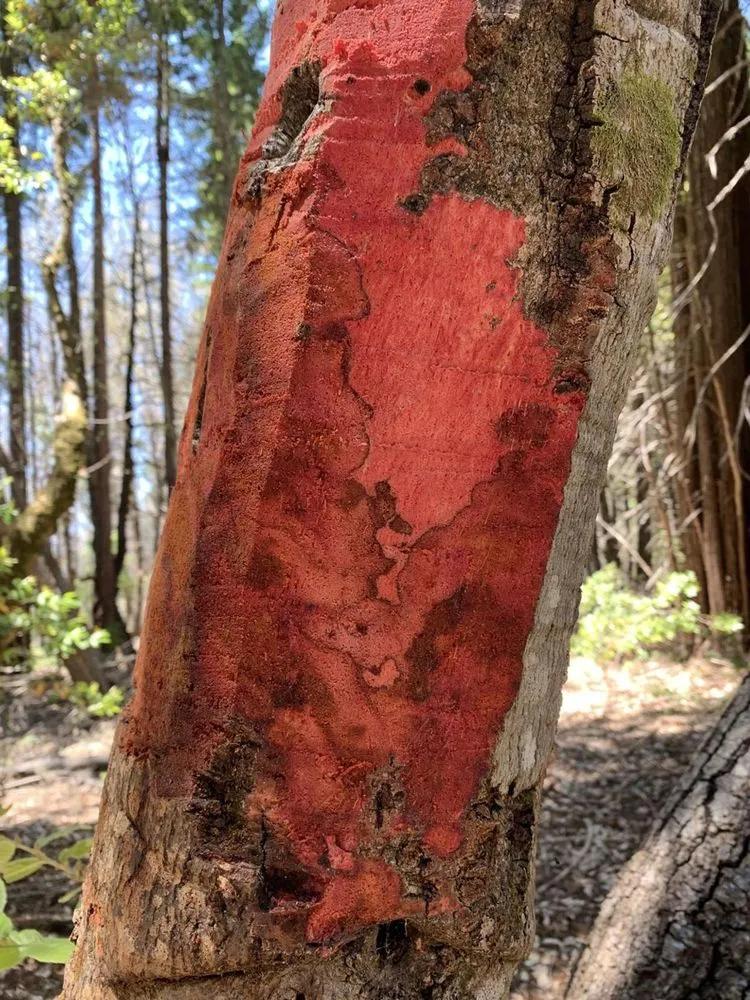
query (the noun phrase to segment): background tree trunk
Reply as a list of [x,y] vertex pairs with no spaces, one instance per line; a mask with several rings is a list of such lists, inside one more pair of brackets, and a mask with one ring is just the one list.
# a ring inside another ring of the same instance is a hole
[[[64,122],[56,118],[52,124],[54,170],[60,193],[61,230],[55,246],[44,261],[43,273],[51,320],[62,348],[66,380],[61,393],[61,404],[52,444],[53,462],[50,474],[31,502],[26,506],[5,533],[10,552],[18,560],[17,571],[22,574],[29,572],[33,562],[44,550],[60,519],[72,504],[75,494],[77,478],[84,459],[87,424],[86,398],[87,390],[80,331],[77,291],[77,272],[72,238],[74,202],[66,160],[66,131]],[[58,286],[59,271],[63,266],[67,270],[69,290],[69,311],[64,310]]]
[[92,145],[93,235],[93,376],[92,382],[93,425],[90,437],[89,472],[89,489],[94,539],[94,617],[97,624],[109,631],[114,643],[119,644],[125,637],[125,629],[117,605],[117,585],[112,547],[111,469],[112,461],[109,427],[109,402],[104,264],[104,215],[101,164],[100,112],[99,79],[94,70],[92,77],[91,139]]
[[165,450],[164,465],[168,496],[172,491],[176,478],[176,445],[171,322],[169,246],[169,193],[168,186],[170,131],[169,62],[167,29],[165,23],[166,18],[163,12],[158,15],[161,19],[161,29],[157,38],[157,106],[156,123],[157,155],[159,171],[160,269],[161,347],[161,378],[165,427],[164,446]]
[[[60,231],[55,245],[44,260],[42,269],[50,319],[61,348],[66,379],[61,395],[61,411],[57,420],[53,442],[53,467],[46,482],[13,525],[13,535],[8,543],[21,572],[28,572],[41,555],[49,563],[49,540],[62,519],[66,516],[74,502],[78,475],[90,450],[90,431],[88,419],[88,389],[81,333],[77,265],[73,235],[75,208],[75,198],[67,161],[68,123],[58,116],[51,122],[53,170],[60,197]],[[101,666],[94,650],[84,650],[76,653],[65,662],[72,680],[102,681]],[[60,284],[60,272],[66,271],[68,290],[68,309],[64,307]]]
[[626,7],[565,0],[499,5],[467,0],[403,0],[374,8],[331,1],[303,20],[303,3],[278,5],[267,89],[237,182],[181,444],[178,475],[156,564],[137,667],[135,699],[121,725],[107,780],[75,956],[66,973],[66,1000],[199,997],[295,1000],[503,997],[533,935],[533,877],[538,791],[553,737],[571,633],[602,480],[639,333],[654,306],[654,282],[669,245],[671,208],[700,100],[715,12],[679,0],[663,25]]
[[133,230],[130,266],[130,315],[126,353],[125,391],[124,396],[125,432],[123,444],[122,477],[117,516],[117,542],[114,560],[114,572],[118,578],[124,567],[127,551],[127,539],[128,519],[131,508],[134,472],[133,449],[133,433],[134,427],[133,412],[135,403],[133,390],[136,344],[136,333],[138,321],[138,256],[141,237],[141,206],[135,187],[133,164],[129,159],[128,166],[129,174],[128,178],[133,204]]
[[[700,516],[692,519],[684,544],[687,563],[701,581],[704,609],[712,615],[729,610],[750,621],[747,563],[748,546],[747,527],[748,489],[740,469],[748,466],[750,440],[742,410],[750,368],[750,346],[741,338],[750,330],[750,176],[741,177],[735,187],[710,208],[750,156],[750,127],[730,132],[750,114],[745,70],[731,73],[706,97],[687,166],[685,190],[681,197],[672,268],[675,297],[685,299],[675,321],[679,379],[676,385],[678,450],[683,466],[676,492],[677,507],[683,523],[699,508]],[[736,0],[729,0],[721,15],[708,78],[711,83],[733,70],[745,54],[745,30]]]
[[212,47],[214,80],[213,126],[217,151],[222,154],[217,167],[217,185],[223,195],[223,200],[226,207],[230,205],[235,167],[234,146],[229,117],[230,100],[226,62],[225,13],[224,0],[214,0],[214,12],[215,24]]
[[[3,188],[3,199],[5,226],[7,291],[6,296],[7,340],[8,441],[9,473],[12,477],[11,494],[17,509],[22,510],[27,502],[25,434],[24,319],[22,215],[22,196],[20,191]],[[12,131],[10,142],[13,156],[20,163],[19,119],[13,90],[6,89],[4,101],[4,119]],[[14,73],[12,49],[6,27],[6,10],[4,2],[0,2],[0,35],[3,44],[0,54],[0,78],[9,79]]]
[[591,939],[567,994],[573,1000],[729,1000],[743,1000],[750,980],[750,946],[747,927],[750,874],[750,676],[746,678],[649,835],[642,849],[629,862],[603,905]]

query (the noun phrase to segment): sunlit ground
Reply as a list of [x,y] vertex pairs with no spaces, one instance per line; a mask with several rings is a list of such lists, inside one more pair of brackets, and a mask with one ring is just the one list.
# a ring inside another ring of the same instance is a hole
[[[605,667],[581,658],[573,660],[564,696],[557,750],[548,773],[538,876],[538,937],[534,952],[519,974],[512,1000],[559,1000],[573,963],[583,945],[599,907],[619,868],[634,851],[656,812],[740,678],[737,669],[724,660],[694,659],[687,664],[656,660],[647,663]],[[49,683],[20,676],[2,679],[4,724],[0,747],[3,763],[4,802],[12,807],[4,822],[6,831],[27,842],[58,826],[94,824],[115,720],[92,720],[85,711],[66,702],[55,703],[44,693]],[[46,869],[10,887],[8,909],[16,923],[59,934],[68,932],[73,908],[57,901],[70,886],[62,874]],[[28,961],[21,967],[0,975],[0,996],[5,1000],[41,1000],[54,997],[60,985],[60,968]]]

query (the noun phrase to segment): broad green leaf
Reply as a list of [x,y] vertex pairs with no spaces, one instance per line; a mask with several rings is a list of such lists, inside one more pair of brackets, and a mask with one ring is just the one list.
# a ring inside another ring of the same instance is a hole
[[43,861],[32,857],[13,860],[4,865],[0,871],[5,882],[9,884],[19,881],[33,874],[43,866]]
[[0,914],[3,914],[7,903],[7,891],[5,883],[1,878],[0,881]]
[[73,945],[71,941],[64,938],[52,936],[46,936],[32,943],[24,948],[25,953],[30,957],[40,962],[59,964],[67,963],[73,952]]
[[30,929],[14,930],[9,932],[7,936],[10,941],[22,947],[26,947],[33,944],[38,941],[42,940],[42,934],[37,930],[29,928]]
[[91,827],[76,825],[68,825],[54,830],[48,834],[37,839],[34,843],[34,847],[41,849],[57,840],[62,839],[74,833],[88,831]]
[[12,968],[23,960],[24,954],[20,947],[7,939],[0,939],[0,970]]
[[60,861],[64,861],[72,859],[76,860],[86,858],[90,853],[92,842],[92,838],[83,838],[72,845],[60,851],[58,857]]
[[16,846],[12,840],[4,836],[0,836],[0,868],[2,868],[7,862],[11,860],[16,850]]
[[13,930],[13,924],[10,918],[4,913],[0,913],[0,939],[5,939]]
[[61,904],[65,904],[77,898],[80,894],[81,890],[81,886],[77,886],[72,889],[59,898],[57,902]]

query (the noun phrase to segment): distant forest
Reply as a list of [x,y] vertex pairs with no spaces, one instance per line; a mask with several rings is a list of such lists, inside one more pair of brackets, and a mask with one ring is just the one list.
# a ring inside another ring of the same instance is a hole
[[[23,564],[64,591],[76,586],[92,621],[118,641],[138,633],[146,583],[175,471],[175,445],[189,388],[196,349],[236,168],[250,130],[264,75],[271,11],[268,3],[243,0],[161,0],[152,4],[133,0],[1,0],[0,187],[3,194],[2,381],[2,461],[6,498],[26,521],[12,548]],[[78,408],[86,428],[81,451],[74,423]]]
[[[132,0],[2,0],[0,156],[5,276],[2,292],[0,386],[6,551],[12,556],[15,576],[31,572],[59,592],[77,591],[87,623],[106,630],[116,646],[138,635],[152,560],[175,473],[175,449],[234,176],[252,122],[267,62],[271,4],[241,0],[166,0],[155,4]],[[615,562],[633,585],[650,589],[673,570],[689,569],[697,576],[704,613],[750,617],[747,528],[750,511],[750,187],[750,141],[746,25],[739,6],[731,3],[722,16],[700,122],[679,201],[671,263],[660,282],[659,305],[641,341],[637,375],[621,419],[608,483],[602,494],[591,572]]]

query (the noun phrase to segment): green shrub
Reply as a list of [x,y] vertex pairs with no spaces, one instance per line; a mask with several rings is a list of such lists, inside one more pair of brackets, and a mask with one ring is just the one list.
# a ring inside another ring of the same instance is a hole
[[571,654],[601,662],[647,659],[650,653],[702,637],[732,634],[742,630],[742,622],[737,616],[726,614],[709,619],[702,615],[698,601],[699,589],[695,575],[690,572],[674,572],[657,582],[650,593],[639,593],[633,589],[615,564],[610,564],[589,577],[583,585],[578,625],[571,643]]
[[[109,642],[109,634],[103,629],[90,630],[80,610],[80,600],[75,592],[59,593],[44,585],[40,585],[33,576],[18,577],[15,573],[16,561],[4,546],[0,544],[0,665],[28,661],[30,648],[35,659],[43,665],[57,666],[78,650],[98,647]],[[12,503],[0,495],[0,523],[11,524],[17,513]],[[6,484],[7,480],[0,482],[0,489]]]
[[88,714],[96,718],[111,718],[116,716],[121,712],[124,700],[123,691],[116,685],[111,686],[104,694],[97,682],[75,682],[68,694],[68,700],[86,710]]
[[11,919],[5,912],[7,897],[5,882],[0,878],[0,970],[7,969],[19,964],[27,958],[32,958],[40,962],[63,964],[67,962],[73,952],[73,946],[70,940],[58,936],[44,935],[33,929],[17,930]]
[[74,592],[59,593],[44,585],[39,585],[33,576],[19,577],[14,576],[15,561],[4,547],[0,545],[0,664],[13,664],[28,658],[31,645],[35,659],[43,665],[58,665],[78,650],[98,647],[109,642],[109,634],[103,629],[90,630],[80,610],[80,600]]
[[[16,929],[11,918],[5,911],[7,900],[7,885],[23,880],[46,866],[62,872],[75,884],[75,888],[62,897],[61,902],[74,900],[79,894],[91,845],[90,836],[83,837],[57,851],[54,857],[47,849],[56,841],[69,838],[78,828],[63,828],[39,838],[30,847],[10,837],[0,835],[0,970],[11,968],[28,958],[45,963],[66,963],[72,953],[73,946],[69,939],[53,935],[45,935],[34,929]],[[8,811],[0,807],[0,815]]]

